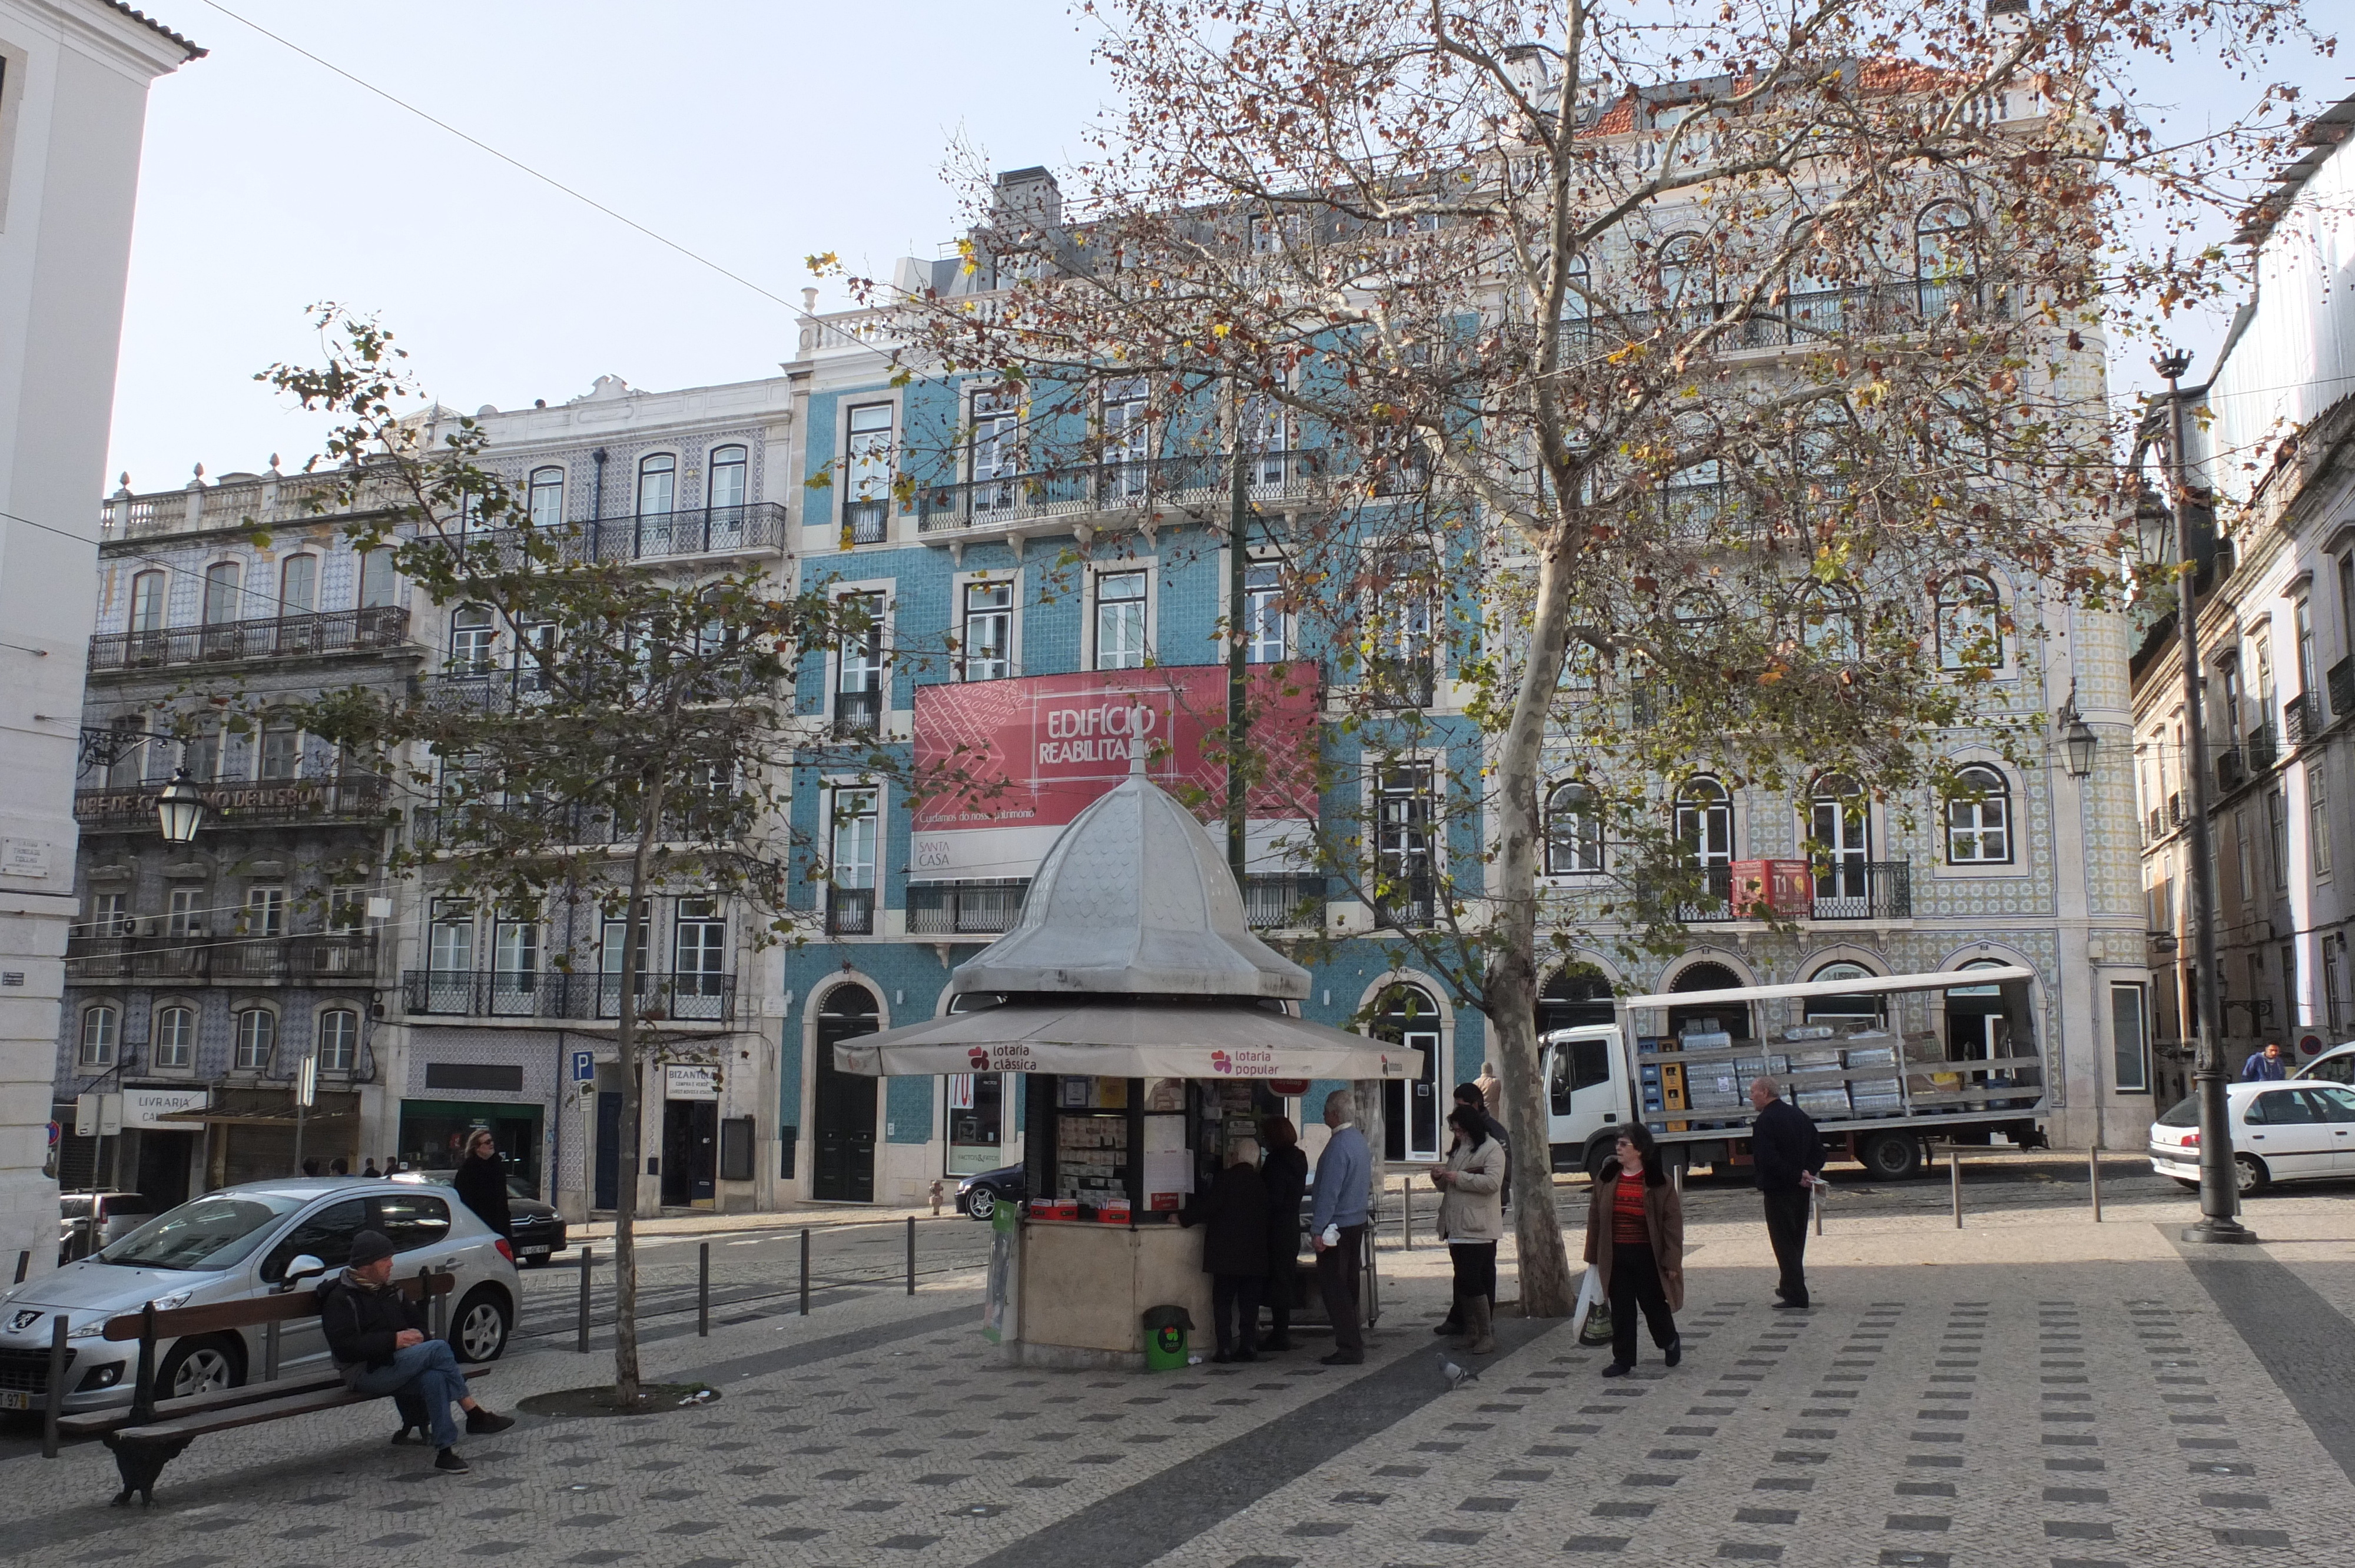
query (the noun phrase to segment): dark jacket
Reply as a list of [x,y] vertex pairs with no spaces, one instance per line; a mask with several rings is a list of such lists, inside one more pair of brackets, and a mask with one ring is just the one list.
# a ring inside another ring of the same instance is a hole
[[1209,1192],[1181,1213],[1181,1224],[1202,1224],[1206,1228],[1203,1267],[1206,1274],[1232,1276],[1264,1276],[1268,1271],[1268,1203],[1266,1188],[1256,1168],[1231,1164],[1220,1171]]
[[1777,1097],[1756,1114],[1751,1131],[1751,1150],[1756,1173],[1756,1186],[1763,1192],[1789,1192],[1802,1189],[1801,1171],[1821,1172],[1826,1158],[1821,1139],[1812,1119],[1788,1101]]
[[495,1151],[486,1160],[470,1155],[458,1165],[453,1182],[460,1200],[499,1235],[511,1238],[513,1225],[509,1206],[504,1158]]
[[2280,1060],[2269,1060],[2260,1049],[2245,1059],[2241,1075],[2242,1081],[2278,1081],[2286,1079],[2286,1057]]
[[[1683,1309],[1684,1280],[1681,1259],[1684,1244],[1684,1221],[1679,1195],[1657,1163],[1645,1170],[1644,1211],[1652,1257],[1664,1297],[1671,1311]],[[1584,1245],[1584,1260],[1597,1269],[1599,1285],[1607,1294],[1614,1264],[1614,1233],[1617,1188],[1621,1178],[1621,1163],[1614,1158],[1607,1161],[1592,1187]]]
[[1306,1153],[1297,1147],[1269,1147],[1260,1173],[1267,1200],[1269,1272],[1279,1275],[1292,1267],[1300,1252],[1301,1208],[1307,1183]]
[[318,1287],[317,1294],[323,1330],[335,1363],[339,1367],[364,1366],[372,1369],[389,1364],[395,1355],[397,1334],[403,1330],[428,1330],[422,1302],[411,1302],[402,1296],[398,1280],[377,1291],[337,1277]]

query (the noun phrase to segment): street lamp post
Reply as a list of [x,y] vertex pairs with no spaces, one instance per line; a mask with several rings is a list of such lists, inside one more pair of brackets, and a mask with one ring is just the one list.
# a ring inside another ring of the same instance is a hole
[[2194,1086],[2199,1102],[2200,1220],[2180,1233],[2187,1243],[2230,1244],[2256,1242],[2257,1236],[2234,1218],[2237,1195],[2217,977],[2215,926],[2216,896],[2209,804],[2209,754],[2205,738],[2194,554],[2179,379],[2189,366],[2190,355],[2173,351],[2155,360],[2154,366],[2169,384],[2169,478],[2177,546],[2178,637],[2184,687],[2185,751],[2183,761],[2190,836],[2189,885],[2195,925],[2194,984],[2197,1010]]
[[181,768],[158,795],[155,801],[161,835],[168,844],[184,845],[193,842],[207,809],[203,793],[185,768]]

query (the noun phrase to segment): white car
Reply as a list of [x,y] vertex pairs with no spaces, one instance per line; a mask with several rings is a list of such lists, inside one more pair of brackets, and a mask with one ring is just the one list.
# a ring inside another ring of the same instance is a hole
[[2355,1041],[2329,1048],[2296,1072],[2293,1078],[2318,1080],[2355,1086]]
[[[2355,1176],[2355,1089],[2324,1080],[2234,1083],[2226,1086],[2238,1187],[2243,1195],[2256,1192],[2275,1181]],[[2199,1185],[2200,1135],[2198,1096],[2183,1099],[2151,1126],[2149,1150],[2154,1171],[2192,1189]]]
[[[394,1186],[361,1178],[320,1178],[249,1183],[211,1192],[157,1216],[91,1256],[0,1292],[0,1411],[39,1409],[46,1385],[54,1319],[68,1319],[68,1412],[129,1403],[136,1372],[138,1343],[101,1338],[105,1322],[153,1301],[161,1308],[251,1298],[305,1285],[288,1278],[289,1266],[301,1260],[309,1285],[342,1267],[360,1230],[378,1229],[395,1244],[395,1274],[408,1276],[428,1266],[457,1276],[447,1319],[452,1347],[461,1361],[486,1361],[501,1354],[516,1320],[521,1289],[510,1245],[452,1195],[429,1187]],[[259,1328],[165,1340],[158,1348],[156,1394],[169,1399],[236,1385],[261,1376],[264,1364],[263,1331]],[[292,1321],[281,1333],[281,1373],[308,1371],[324,1365],[327,1351],[316,1317]]]

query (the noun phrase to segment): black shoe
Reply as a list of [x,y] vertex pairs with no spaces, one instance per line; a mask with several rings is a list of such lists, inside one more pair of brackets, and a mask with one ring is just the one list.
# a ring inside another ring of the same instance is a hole
[[1257,1349],[1263,1353],[1276,1353],[1288,1351],[1295,1348],[1288,1337],[1277,1336],[1261,1342]]
[[1461,1335],[1466,1330],[1460,1313],[1452,1313],[1431,1331],[1435,1335],[1444,1336],[1451,1335]]
[[1356,1365],[1364,1363],[1364,1357],[1362,1353],[1345,1351],[1337,1351],[1320,1359],[1320,1364],[1328,1365]]
[[515,1425],[514,1418],[497,1414],[484,1408],[478,1407],[466,1413],[466,1429],[470,1434],[482,1435],[493,1434],[506,1430]]
[[1805,1298],[1795,1299],[1785,1298],[1774,1302],[1774,1309],[1807,1309],[1810,1306],[1810,1301]]
[[429,1440],[424,1429],[410,1425],[405,1425],[389,1439],[393,1446],[422,1445]]
[[1602,1370],[1601,1376],[1607,1378],[1618,1378],[1629,1375],[1633,1369],[1633,1363],[1614,1361]]
[[470,1473],[471,1467],[453,1448],[444,1447],[438,1452],[433,1467],[439,1471],[453,1474]]
[[1681,1359],[1681,1340],[1679,1336],[1664,1348],[1664,1359],[1666,1366],[1672,1369],[1679,1365]]
[[1237,1351],[1232,1359],[1238,1362],[1255,1362],[1259,1358],[1254,1349],[1246,1348]]
[[1217,1351],[1210,1359],[1213,1363],[1220,1364],[1229,1364],[1235,1359],[1233,1353],[1229,1350],[1223,1348]]

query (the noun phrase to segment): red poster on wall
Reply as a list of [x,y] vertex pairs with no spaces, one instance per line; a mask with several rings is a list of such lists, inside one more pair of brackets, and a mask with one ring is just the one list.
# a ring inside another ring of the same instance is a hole
[[[915,693],[912,741],[923,798],[913,807],[911,873],[918,881],[1029,876],[1060,828],[1129,772],[1131,741],[1145,742],[1149,777],[1186,799],[1188,785],[1204,793],[1206,820],[1215,815],[1225,792],[1225,767],[1214,736],[1224,727],[1228,673],[1223,666],[1181,666],[920,686]],[[1276,866],[1284,837],[1298,842],[1301,825],[1314,819],[1316,694],[1313,664],[1254,667],[1247,677],[1251,750],[1267,768],[1248,798],[1252,859]]]

